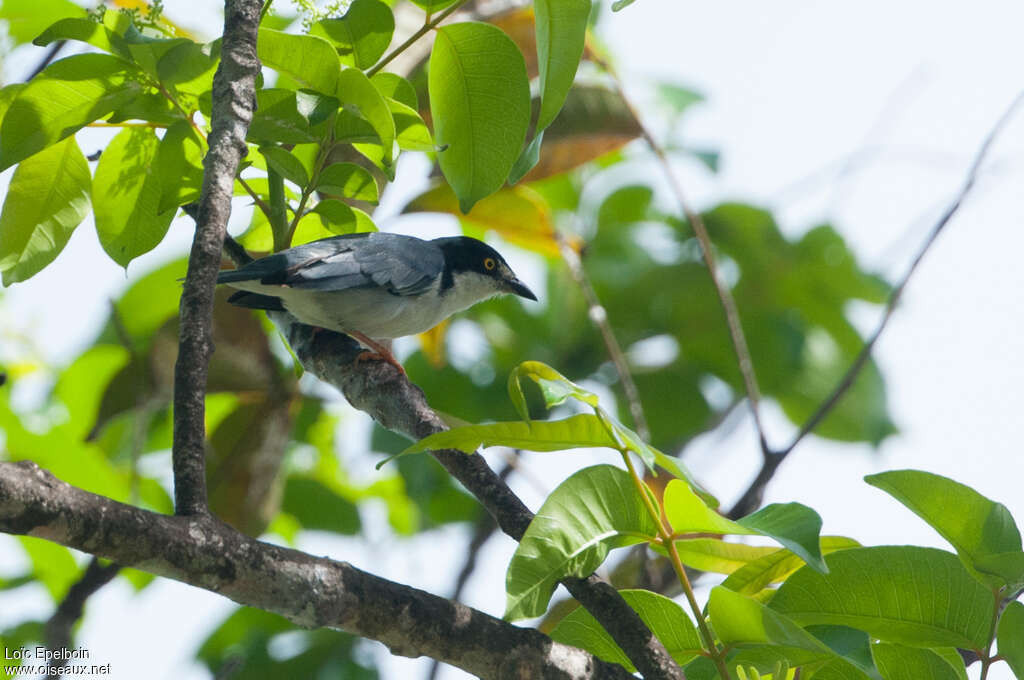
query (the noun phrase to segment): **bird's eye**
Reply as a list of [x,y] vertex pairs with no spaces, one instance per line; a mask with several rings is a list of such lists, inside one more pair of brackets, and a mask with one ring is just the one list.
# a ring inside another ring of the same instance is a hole
[[484,268],[488,271],[493,271],[496,266],[496,261],[492,258],[486,258],[483,262]]

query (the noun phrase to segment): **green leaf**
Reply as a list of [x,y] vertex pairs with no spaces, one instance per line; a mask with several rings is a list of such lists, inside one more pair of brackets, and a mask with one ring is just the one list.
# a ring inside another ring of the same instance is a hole
[[383,71],[373,75],[370,80],[374,86],[385,98],[395,100],[415,110],[419,108],[418,96],[415,88],[409,81],[395,73]]
[[[925,677],[931,680],[960,680],[961,677],[950,663],[931,650],[882,642],[871,645],[872,657],[885,680],[918,680]],[[957,656],[962,670],[964,662]]]
[[829,574],[823,575],[804,567],[788,578],[772,599],[770,606],[802,625],[823,624],[848,626],[860,629],[881,640],[913,646],[953,646],[966,649],[983,650],[988,643],[988,628],[992,619],[993,601],[992,593],[970,576],[956,556],[941,550],[909,546],[885,546],[842,550],[828,556]]
[[529,87],[524,60],[516,45],[500,29],[487,24],[469,22],[449,25],[438,29],[430,61],[428,88],[437,144],[446,149],[438,154],[442,172],[458,197],[462,211],[467,213],[477,201],[499,189],[505,181],[522,148],[530,118],[530,102]]
[[[287,89],[268,88],[257,91],[257,107],[246,138],[253,141],[270,141],[286,144],[299,144],[317,141],[317,136],[312,133],[310,115],[315,113],[323,102],[334,101],[333,98],[323,98]],[[307,103],[313,103],[312,111],[307,107]],[[332,109],[338,105],[335,101]]]
[[284,148],[275,146],[265,146],[258,149],[265,158],[269,168],[273,169],[286,179],[304,189],[309,183],[309,177],[305,168],[300,160]]
[[52,23],[68,17],[83,17],[84,10],[68,0],[3,0],[0,16],[6,22],[6,32],[17,44],[30,42]]
[[340,60],[344,63],[365,70],[377,62],[389,46],[395,26],[393,14],[388,6],[378,0],[353,0],[343,17],[324,19],[313,24],[310,33],[330,40],[337,48]]
[[678,116],[694,105],[704,101],[704,96],[700,93],[690,89],[668,82],[658,83],[657,92],[660,99],[664,102],[672,109],[674,114]]
[[[741,543],[727,542],[720,539],[708,538],[697,538],[693,539],[681,539],[674,541],[677,553],[684,565],[701,571],[725,574],[731,574],[747,565],[757,562],[768,556],[787,551],[768,546],[753,546]],[[657,552],[667,555],[667,551],[661,546],[652,546]],[[798,560],[799,566],[803,566],[803,560]]]
[[135,258],[154,248],[163,238],[175,213],[173,209],[160,212],[159,208],[162,194],[161,180],[156,161],[160,141],[150,128],[127,128],[114,137],[100,158],[95,175],[93,187],[93,201],[96,225],[101,245],[114,261],[125,267]]
[[378,188],[371,174],[365,169],[353,163],[336,163],[325,168],[319,175],[316,190],[326,194],[364,201],[376,204],[378,200]]
[[[635,610],[677,663],[684,664],[703,650],[699,635],[693,623],[682,607],[667,597],[647,590],[626,589],[618,591],[630,607]],[[631,672],[635,672],[635,667],[626,655],[605,630],[584,607],[578,607],[561,619],[550,633],[552,640],[584,649],[606,661],[621,665]]]
[[120,56],[127,56],[127,46],[122,38],[105,26],[89,18],[83,17],[73,17],[60,20],[53,24],[32,41],[34,45],[45,46],[55,41],[72,40],[87,43],[106,52]]
[[783,504],[771,504],[747,516],[737,520],[737,524],[774,539],[803,559],[815,570],[827,573],[828,569],[823,559],[820,547],[820,532],[822,525],[822,520],[816,511],[799,503],[792,502]]
[[628,473],[611,465],[599,465],[580,470],[562,483],[548,496],[522,538],[510,563],[506,580],[507,603],[505,618],[511,620],[535,617],[543,613],[559,580],[567,576],[587,577],[602,563],[610,549],[648,541],[657,536],[657,526],[648,514]]
[[379,138],[382,152],[381,164],[385,167],[390,167],[394,158],[396,130],[393,116],[387,102],[370,81],[360,70],[353,68],[346,68],[339,74],[337,89],[333,94],[345,105],[355,107],[360,115],[370,124]]
[[5,286],[28,279],[49,264],[63,249],[72,233],[88,212],[91,179],[87,162],[74,139],[69,138],[23,161],[16,169],[9,185],[0,218],[0,268]]
[[160,142],[156,162],[160,185],[160,197],[157,208],[157,213],[162,214],[179,206],[198,200],[201,192],[203,176],[203,159],[204,151],[188,121],[179,121],[169,127]]
[[806,561],[811,566],[820,571],[827,571],[819,546],[821,519],[815,511],[798,503],[772,504],[738,521],[734,522],[711,509],[696,495],[689,485],[678,480],[671,480],[666,487],[664,495],[664,504],[666,515],[675,533],[700,533],[704,532],[746,535],[758,534],[771,537]]
[[431,14],[452,5],[456,0],[412,0],[413,3]]
[[332,44],[323,38],[312,35],[295,35],[267,28],[260,28],[258,38],[258,55],[263,65],[274,69],[288,76],[304,86],[326,95],[332,96],[336,94],[341,66],[337,52]]
[[595,408],[600,404],[597,395],[579,386],[548,365],[537,361],[525,361],[516,366],[509,374],[508,383],[509,396],[523,420],[529,421],[529,416],[521,384],[523,378],[531,378],[540,388],[548,409],[562,404],[571,397]]
[[[770,584],[784,581],[787,577],[805,564],[805,560],[787,549],[775,549],[756,560],[748,563],[733,571],[722,584],[726,588],[751,596],[755,595]],[[858,542],[850,538],[834,536],[822,536],[820,542],[821,550],[824,555],[843,549],[861,547]]]
[[400,455],[443,449],[455,449],[472,454],[480,447],[505,446],[536,451],[557,451],[575,448],[604,447],[616,448],[617,444],[597,417],[591,414],[578,414],[562,420],[522,422],[516,421],[457,427],[431,435],[409,446]]
[[1006,553],[1021,553],[1021,536],[1013,518],[1005,506],[992,501],[971,488],[943,476],[916,470],[897,470],[866,476],[866,482],[887,492],[928,523],[953,546],[968,568],[982,572],[986,583],[1002,586],[1011,583],[1024,582],[1024,572],[1009,575],[1009,579],[987,570],[987,565],[979,565],[979,559]]
[[1008,603],[1000,618],[997,631],[997,640],[998,652],[1008,664],[1017,678],[1024,678],[1024,604],[1018,601]]
[[536,129],[541,132],[552,122],[559,112],[573,83],[583,50],[591,4],[590,0],[536,0],[534,4],[541,104]]
[[544,132],[540,131],[536,135],[525,147],[511,169],[508,179],[508,183],[512,185],[516,184],[534,168],[539,161],[540,155],[540,150],[543,142]]
[[0,127],[0,169],[6,168],[73,134],[79,129],[116,109],[137,94],[140,88],[137,82],[127,80],[129,65],[116,57],[102,54],[80,54],[53,63],[22,89],[11,103]]
[[354,209],[338,200],[334,199],[326,199],[317,203],[312,212],[319,217],[323,227],[334,234],[342,234],[353,233],[357,231],[358,222]]
[[611,6],[612,11],[615,12],[619,11],[632,4],[636,0],[615,0]]
[[822,663],[832,660],[835,656],[834,652],[788,617],[763,605],[755,600],[717,585],[712,589],[708,604],[708,611],[715,633],[722,642],[728,645],[770,645],[779,647],[782,654],[793,663],[798,665]]
[[413,108],[397,100],[389,99],[387,103],[392,113],[396,129],[396,141],[400,149],[415,151],[436,151],[436,146],[428,128],[419,113]]

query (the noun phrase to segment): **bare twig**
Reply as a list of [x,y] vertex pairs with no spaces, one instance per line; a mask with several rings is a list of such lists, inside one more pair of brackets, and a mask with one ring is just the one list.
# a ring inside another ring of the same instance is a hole
[[871,357],[872,350],[889,322],[909,281],[926,254],[952,218],[958,211],[974,186],[982,166],[995,139],[1024,99],[1024,92],[1020,92],[989,131],[978,150],[968,171],[964,185],[934,225],[904,274],[892,291],[878,325],[837,385],[813,413],[786,447],[765,457],[762,467],[754,481],[730,512],[730,516],[741,516],[759,506],[765,487],[781,463],[806,436],[811,433],[832,410],[850,388]]
[[638,389],[631,373],[624,353],[610,325],[605,307],[601,303],[588,277],[577,252],[559,235],[557,239],[562,258],[585,298],[588,308],[588,316],[597,327],[620,380],[637,432],[643,440],[650,441],[650,430],[643,409]]
[[50,48],[30,74],[26,80],[29,81],[37,76],[52,62],[67,43],[67,40],[58,40],[51,44]]
[[679,180],[663,146],[655,139],[626,94],[620,80],[610,63],[600,59],[598,64],[608,73],[618,93],[636,121],[642,136],[661,165],[665,177],[687,221],[693,230],[700,245],[703,258],[717,293],[726,318],[729,333],[733,346],[763,453],[770,451],[760,415],[760,394],[755,371],[736,305],[728,286],[720,277],[714,257],[713,246],[702,217],[691,208]]
[[[120,566],[114,563],[102,565],[97,557],[93,557],[80,579],[72,585],[52,616],[45,625],[44,632],[46,643],[49,649],[54,652],[72,648],[72,627],[81,618],[87,599],[112,580],[120,570]],[[56,669],[64,666],[68,660],[63,655],[55,654],[49,663],[50,668]],[[61,675],[57,672],[48,672],[47,675]]]
[[213,351],[212,330],[213,293],[232,199],[234,179],[241,159],[247,151],[245,137],[255,104],[255,82],[260,66],[256,51],[256,40],[261,4],[258,0],[226,0],[221,61],[214,79],[212,125],[196,228],[180,305],[180,346],[175,368],[174,393],[174,440],[172,451],[175,485],[176,513],[188,515],[207,512],[205,465],[204,401],[209,359]]

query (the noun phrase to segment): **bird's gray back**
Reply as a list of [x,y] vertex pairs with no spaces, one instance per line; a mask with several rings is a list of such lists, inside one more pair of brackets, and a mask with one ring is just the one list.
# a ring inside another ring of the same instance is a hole
[[250,263],[239,269],[222,272],[218,279],[221,284],[255,281],[265,285],[282,285],[298,289],[329,291],[375,287],[381,287],[396,295],[415,295],[426,290],[444,269],[444,257],[440,248],[431,242],[404,235],[376,232],[367,234],[355,234],[332,237],[304,244]]

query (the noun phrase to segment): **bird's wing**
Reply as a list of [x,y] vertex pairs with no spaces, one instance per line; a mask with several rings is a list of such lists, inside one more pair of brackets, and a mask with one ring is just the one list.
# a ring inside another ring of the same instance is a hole
[[267,285],[282,285],[300,289],[330,291],[380,286],[397,295],[414,295],[427,289],[444,268],[444,257],[439,248],[432,243],[411,237],[382,233],[338,236],[309,243],[255,261],[235,270],[222,272],[218,278],[219,283],[254,281]]

